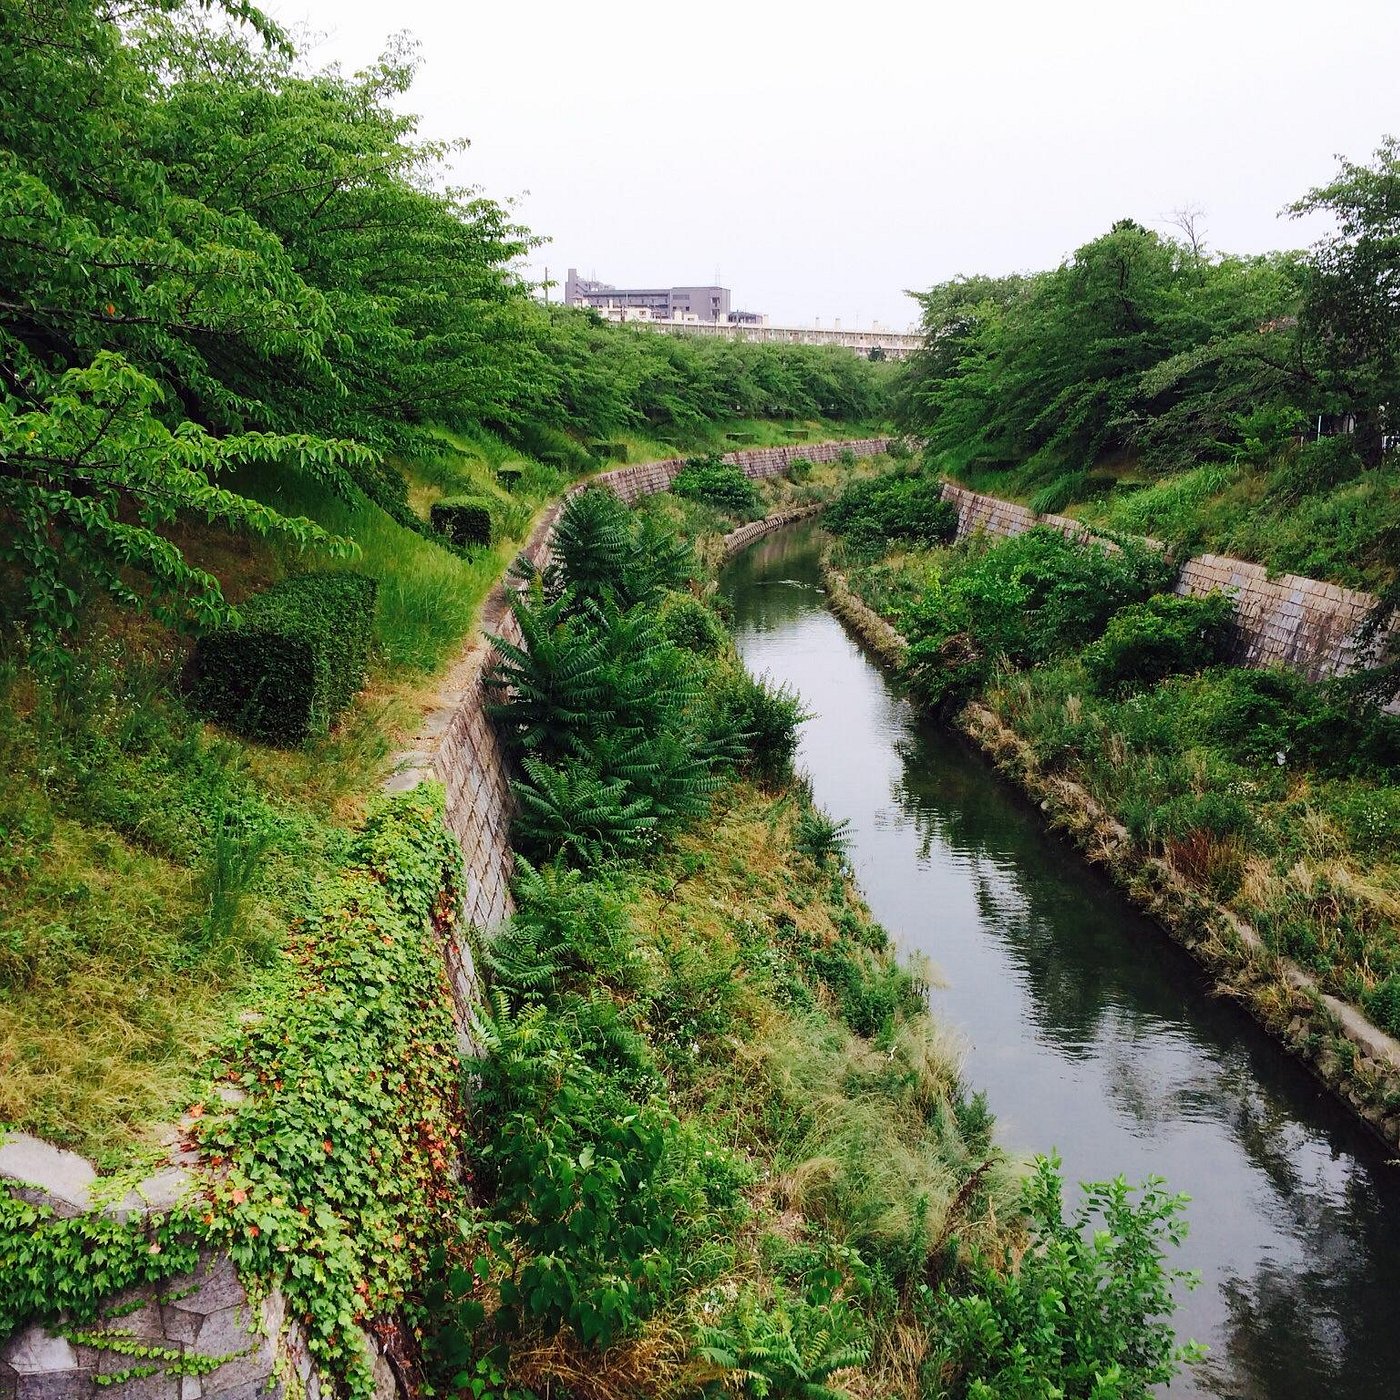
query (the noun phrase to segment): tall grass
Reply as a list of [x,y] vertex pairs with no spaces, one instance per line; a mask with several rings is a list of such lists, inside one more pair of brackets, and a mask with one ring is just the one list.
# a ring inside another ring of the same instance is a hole
[[1234,467],[1215,464],[1207,465],[1168,478],[1133,494],[1111,501],[1107,513],[1108,523],[1117,528],[1135,533],[1154,536],[1176,544],[1194,541],[1199,533],[1199,515],[1202,504],[1228,487],[1238,474]]

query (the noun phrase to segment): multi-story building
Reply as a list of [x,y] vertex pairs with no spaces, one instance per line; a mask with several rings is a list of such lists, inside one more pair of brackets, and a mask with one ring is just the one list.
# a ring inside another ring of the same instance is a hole
[[569,268],[565,285],[565,304],[589,306],[612,319],[639,319],[726,324],[761,324],[763,319],[759,314],[732,310],[730,289],[716,285],[661,288],[620,288],[597,281],[580,278],[576,268]]

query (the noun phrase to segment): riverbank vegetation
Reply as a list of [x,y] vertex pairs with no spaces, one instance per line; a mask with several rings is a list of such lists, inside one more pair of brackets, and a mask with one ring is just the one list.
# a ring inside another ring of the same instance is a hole
[[[534,237],[488,197],[444,183],[453,147],[423,141],[401,109],[414,59],[401,47],[361,74],[312,70],[253,8],[0,3],[0,368],[0,1121],[92,1156],[117,1194],[168,1151],[167,1124],[202,1161],[187,1199],[165,1214],[66,1217],[0,1197],[0,1320],[105,1329],[82,1344],[129,1350],[131,1379],[207,1373],[222,1359],[144,1349],[101,1316],[113,1290],[177,1275],[206,1247],[230,1254],[254,1290],[280,1287],[326,1377],[352,1397],[371,1389],[357,1327],[404,1324],[410,1380],[443,1393],[851,1395],[1024,1393],[1136,1397],[1173,1366],[1167,1257],[1182,1206],[1151,1183],[1140,1201],[1104,1196],[1108,1233],[1086,1241],[1044,1167],[1027,1197],[990,1139],[991,1124],[841,865],[840,831],[790,784],[795,699],[744,675],[665,513],[731,522],[754,507],[714,486],[631,516],[597,492],[575,497],[555,567],[525,586],[525,646],[505,655],[500,717],[521,765],[519,916],[489,949],[479,1059],[464,1067],[438,951],[456,921],[459,871],[435,792],[372,796],[542,506],[578,476],[614,461],[849,434],[883,418],[890,368],[835,351],[676,340],[537,303],[512,269]],[[233,662],[186,672],[193,637],[214,635],[249,666],[273,652],[306,703],[291,716],[267,687],[201,710],[200,691],[248,679]],[[762,501],[812,502],[854,459],[760,488]],[[366,604],[321,618],[292,579],[359,574],[333,591]],[[471,502],[469,533],[437,533],[433,505]]]
[[899,389],[903,425],[928,441],[928,463],[972,487],[1019,500],[1042,512],[1065,512],[1119,532],[1157,535],[1181,554],[1209,550],[1251,559],[1270,567],[1373,590],[1392,588],[1400,561],[1400,473],[1387,449],[1398,430],[1393,407],[1400,399],[1400,323],[1387,287],[1399,228],[1400,147],[1388,138],[1366,164],[1343,161],[1334,179],[1301,197],[1289,213],[1329,215],[1336,227],[1308,250],[1240,258],[1208,249],[1200,216],[1187,214],[1167,237],[1126,218],[1053,270],[1028,275],[960,277],[920,294],[927,345],[907,366]]
[[[403,46],[360,74],[314,70],[256,10],[136,6],[117,23],[101,6],[3,5],[0,201],[0,688],[0,1120],[114,1164],[181,1109],[203,1051],[279,970],[286,929],[306,901],[309,878],[334,868],[403,735],[411,732],[541,506],[577,475],[614,462],[859,433],[881,414],[885,367],[837,352],[672,339],[537,302],[511,268],[533,239],[499,204],[443,180],[457,148],[423,141],[399,109],[417,59]],[[185,669],[193,637],[217,631],[241,608],[265,630],[267,607],[251,601],[280,581],[323,570],[353,571],[378,585],[369,654],[351,703],[297,746],[277,751],[203,724],[229,705],[200,706]],[[432,506],[465,498],[490,520],[490,545],[462,545],[432,529]]]
[[[1177,883],[1173,920],[1194,938],[1207,935],[1192,911],[1192,893],[1259,932],[1266,951],[1261,963],[1226,928],[1210,934],[1234,946],[1234,976],[1270,986],[1261,998],[1267,1016],[1281,1029],[1311,1009],[1283,975],[1279,959],[1289,959],[1391,1034],[1400,1034],[1400,864],[1400,720],[1376,707],[1365,676],[1315,685],[1286,670],[1249,670],[1226,664],[1232,608],[1224,597],[1187,598],[1171,594],[1174,568],[1158,551],[1138,545],[1070,540],[1046,526],[1004,541],[977,536],[946,549],[881,551],[839,544],[832,559],[860,596],[908,638],[904,676],[924,704],[983,736],[987,717],[1019,741],[1013,768],[1018,779],[1032,770],[1037,791],[1073,790],[1090,853],[1129,877],[1162,862]],[[1391,1090],[1381,1088],[1375,1108],[1388,1118],[1400,1110]],[[1100,816],[1111,825],[1112,858],[1101,842]]]
[[840,828],[812,807],[790,769],[800,711],[794,697],[742,672],[718,616],[699,598],[673,515],[648,505],[630,513],[608,493],[584,492],[565,507],[556,557],[514,603],[527,646],[502,648],[500,722],[519,766],[516,844],[530,855],[517,883],[518,915],[485,952],[490,1007],[472,1112],[480,1258],[440,1300],[443,1358],[490,1385],[574,1394],[915,1395],[1103,1395],[1140,1396],[1176,1368],[1166,1252],[1181,1230],[1181,1203],[1153,1183],[1139,1201],[1119,1182],[1090,1202],[1105,1231],[1090,1242],[1086,1217],[1065,1219],[1054,1164],[1041,1163],[1027,1192],[992,1141],[988,1107],[960,1083],[956,1053],[931,1023],[921,990],[866,911],[842,858]]

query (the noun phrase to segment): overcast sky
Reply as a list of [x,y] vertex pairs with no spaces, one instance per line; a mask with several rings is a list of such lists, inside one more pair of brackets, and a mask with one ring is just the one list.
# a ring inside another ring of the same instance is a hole
[[768,313],[775,322],[905,325],[917,310],[903,293],[959,274],[1049,267],[1123,215],[1160,226],[1182,205],[1201,206],[1211,247],[1242,252],[1308,243],[1318,229],[1277,217],[1281,207],[1333,173],[1336,153],[1365,160],[1386,132],[1400,132],[1400,4],[1395,0],[991,0],[788,4],[765,0],[463,2],[448,0],[274,0],[264,7],[285,24],[304,24],[320,35],[312,57],[354,69],[377,57],[389,32],[406,30],[423,43],[423,69],[407,106],[422,114],[424,135],[472,140],[455,176],[516,207],[524,222],[550,240],[527,264],[531,276],[562,279],[568,265],[620,286],[708,283],[718,275],[740,306]]

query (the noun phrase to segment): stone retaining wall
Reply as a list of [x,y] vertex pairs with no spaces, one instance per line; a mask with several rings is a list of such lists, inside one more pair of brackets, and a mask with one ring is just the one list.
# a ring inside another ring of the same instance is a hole
[[[1315,681],[1346,674],[1371,663],[1383,643],[1365,649],[1358,641],[1358,630],[1377,603],[1375,595],[1296,575],[1271,576],[1264,566],[1218,555],[1202,555],[1185,560],[1174,591],[1185,596],[1204,596],[1217,590],[1231,594],[1235,604],[1235,626],[1231,660],[1250,667],[1287,666]],[[1055,529],[1071,538],[1088,539],[1095,533],[1082,523],[1059,515],[1040,515],[1024,506],[945,483],[942,496],[959,509],[959,538],[979,532],[1004,537],[1019,535],[1038,525]],[[1161,542],[1149,539],[1144,542],[1161,549]]]
[[[33,1323],[21,1328],[0,1347],[0,1400],[94,1400],[101,1395],[131,1400],[257,1400],[295,1388],[302,1400],[319,1400],[322,1386],[298,1323],[286,1321],[284,1296],[277,1289],[257,1302],[251,1301],[227,1255],[205,1250],[194,1269],[156,1285],[135,1286],[112,1295],[98,1320],[66,1336]],[[95,1202],[102,1185],[87,1159],[24,1134],[8,1133],[0,1143],[0,1180],[19,1199],[47,1206],[64,1219],[95,1211],[121,1220],[171,1210],[194,1184],[193,1154],[174,1149],[168,1163],[119,1201]],[[402,1400],[403,1392],[384,1344],[365,1333],[363,1341],[374,1379],[376,1400]],[[207,1375],[180,1373],[217,1358],[225,1359]],[[145,1361],[134,1349],[145,1348],[158,1362]]]
[[[517,645],[521,640],[504,579],[492,592],[483,608],[480,635],[453,669],[412,746],[399,756],[390,790],[408,790],[427,777],[444,783],[448,823],[462,845],[467,872],[463,922],[478,931],[493,931],[511,910],[509,883],[511,857],[508,842],[511,802],[504,751],[484,712],[481,683],[494,655],[488,636],[497,635]],[[885,451],[888,437],[843,442],[816,443],[738,451],[723,457],[754,480],[779,475],[795,461],[830,462],[847,449],[861,458]],[[677,458],[611,469],[571,488],[570,495],[590,485],[607,486],[626,502],[667,489],[685,463]],[[464,1015],[476,999],[470,951],[463,945],[446,952],[458,1004]],[[523,552],[538,568],[546,564],[560,509],[557,505],[540,518]],[[759,521],[733,532],[726,542],[727,552],[736,549],[777,525]]]
[[[0,1400],[259,1400],[291,1392],[303,1400],[319,1400],[321,1385],[295,1325],[286,1326],[280,1292],[253,1304],[227,1258],[209,1253],[191,1274],[117,1294],[107,1308],[108,1320],[85,1330],[84,1336],[107,1329],[121,1350],[89,1345],[30,1324],[0,1345]],[[406,791],[428,777],[445,785],[447,822],[462,847],[467,876],[460,926],[493,931],[511,910],[509,829],[511,799],[504,751],[485,713],[482,680],[494,656],[490,636],[521,642],[504,579],[484,604],[478,634],[443,680],[435,703],[385,788]],[[174,1144],[165,1165],[120,1202],[102,1205],[92,1199],[98,1176],[86,1159],[23,1134],[0,1134],[0,1188],[69,1217],[99,1209],[124,1215],[169,1210],[193,1184],[191,1157]],[[777,475],[798,459],[825,463],[848,449],[863,457],[884,451],[888,438],[739,451],[724,457],[755,478]],[[459,937],[443,947],[464,1051],[471,1049],[471,1021],[477,990],[471,947]],[[667,488],[684,461],[676,459],[615,469],[595,478],[627,501]],[[229,1358],[206,1376],[181,1375],[178,1361],[155,1375],[132,1375],[134,1346],[152,1346],[182,1356]],[[364,1337],[375,1378],[377,1400],[402,1400],[403,1388],[382,1342]],[[540,517],[523,551],[539,568],[545,564],[561,506],[555,505]],[[801,510],[736,530],[726,541],[726,553],[809,511]]]
[[1247,666],[1287,665],[1315,681],[1342,675],[1372,663],[1377,647],[1363,648],[1358,640],[1359,629],[1378,603],[1374,595],[1289,573],[1271,578],[1263,566],[1209,553],[1186,560],[1175,588],[1180,595],[1201,596],[1223,590],[1234,598],[1236,629],[1232,660]]

